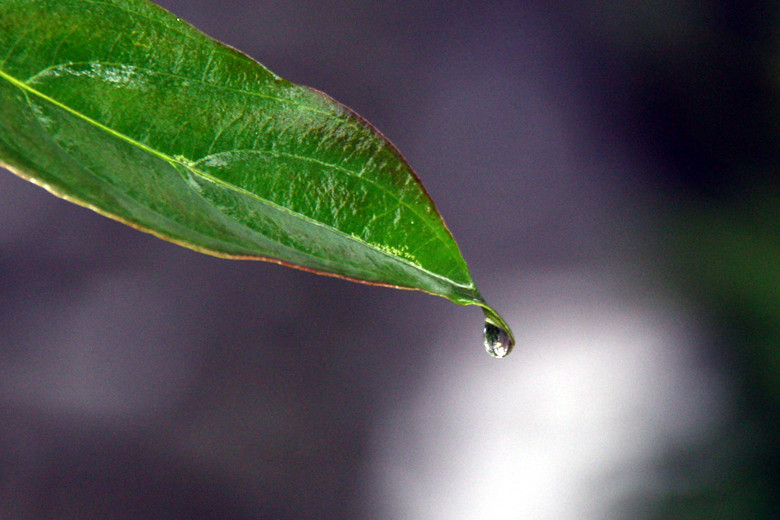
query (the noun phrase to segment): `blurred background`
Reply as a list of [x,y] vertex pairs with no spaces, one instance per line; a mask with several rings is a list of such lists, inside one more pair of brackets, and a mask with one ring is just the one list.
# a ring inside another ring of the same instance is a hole
[[481,313],[427,295],[358,285],[269,264],[213,259],[153,238],[54,197],[5,171],[0,172],[0,519],[359,519],[774,519],[780,517],[780,195],[777,177],[780,85],[780,7],[769,1],[420,2],[163,0],[159,3],[210,35],[248,53],[285,78],[323,90],[366,117],[397,145],[417,171],[458,241],[482,292],[512,323],[519,343],[513,355],[497,362],[481,348]]

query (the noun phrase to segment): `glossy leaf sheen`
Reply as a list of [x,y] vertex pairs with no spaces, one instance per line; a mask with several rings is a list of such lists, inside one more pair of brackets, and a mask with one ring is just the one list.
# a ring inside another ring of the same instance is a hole
[[284,80],[243,54],[204,35],[182,20],[146,0],[0,0],[0,161],[11,170],[62,197],[143,230],[198,251],[226,257],[264,259],[365,282],[426,291],[462,304],[478,304],[493,314],[479,295],[457,246],[416,175],[392,145],[359,116],[322,93]]

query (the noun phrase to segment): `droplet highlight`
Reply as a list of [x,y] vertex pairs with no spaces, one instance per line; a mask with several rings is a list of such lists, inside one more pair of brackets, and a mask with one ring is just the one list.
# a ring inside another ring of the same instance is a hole
[[509,354],[514,346],[514,342],[509,333],[504,329],[486,321],[484,331],[484,345],[487,352],[492,356],[498,358],[502,358]]

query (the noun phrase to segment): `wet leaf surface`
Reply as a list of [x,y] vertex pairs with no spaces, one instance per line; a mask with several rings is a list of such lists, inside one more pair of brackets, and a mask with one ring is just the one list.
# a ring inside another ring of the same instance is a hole
[[3,0],[0,9],[0,162],[12,171],[66,199],[180,245],[218,256],[262,259],[363,282],[420,290],[445,297],[457,303],[481,305],[496,326],[509,328],[482,300],[455,242],[417,176],[396,149],[378,131],[353,112],[318,91],[286,81],[238,51],[213,40],[174,15],[145,0]]

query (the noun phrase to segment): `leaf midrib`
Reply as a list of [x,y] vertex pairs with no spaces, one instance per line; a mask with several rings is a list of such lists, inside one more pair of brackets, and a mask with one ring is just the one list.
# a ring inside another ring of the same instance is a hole
[[315,220],[244,189],[221,180],[193,167],[191,163],[177,159],[148,146],[89,117],[28,85],[0,69],[0,76],[11,84],[64,110],[94,126],[151,154],[171,164],[177,164],[187,169],[205,180],[222,186],[227,189],[241,193],[269,206],[314,225],[325,228],[354,242],[358,243],[400,263],[405,264],[432,277],[466,289],[474,289],[473,283],[466,285],[430,271],[402,257],[393,255],[375,245],[320,221]]
[[[371,185],[396,199],[400,205],[405,207],[421,221],[432,232],[434,239],[439,241],[451,257],[457,263],[459,256],[458,252],[453,249],[444,232],[431,222],[429,216],[421,213],[402,199],[394,195],[388,188],[357,172],[342,166],[323,162],[311,157],[273,150],[251,150],[260,153],[265,153],[283,155],[335,169]],[[165,76],[193,82],[215,90],[232,92],[268,100],[284,104],[289,104],[297,108],[321,115],[332,115],[331,113],[308,106],[291,99],[287,99],[268,95],[257,92],[229,87],[178,74],[153,70],[145,67],[133,64],[134,70],[140,71],[153,75]],[[120,67],[128,64],[112,62],[97,61],[65,62],[51,65],[45,68],[24,80],[18,80],[33,92],[39,92],[28,85],[45,72],[59,67],[79,65],[99,65]],[[200,163],[215,155],[240,151],[242,149],[231,149],[204,156],[196,159],[192,159],[190,164],[181,163],[185,166],[189,166]],[[346,118],[341,122],[356,130],[365,130]],[[392,155],[390,148],[383,144],[377,152],[382,152]],[[86,120],[90,120],[99,125],[104,126],[77,111],[73,110],[74,114],[82,115]],[[137,143],[140,147],[145,145],[128,136],[128,140]],[[107,127],[112,132],[118,135],[125,135]],[[203,178],[209,178],[208,174],[203,173]],[[160,151],[161,156],[170,157]],[[221,183],[227,186],[232,185]]]
[[[455,264],[461,263],[461,254],[445,227],[441,228],[436,225],[446,226],[440,216],[438,222],[431,222],[429,215],[423,214],[399,197],[395,197],[393,193],[382,185],[362,175],[362,171],[353,171],[341,166],[324,163],[313,158],[294,154],[288,155],[304,161],[313,161],[328,167],[337,169],[363,182],[368,182],[398,201],[399,205],[404,206],[424,224],[431,232],[435,240],[439,242]],[[211,39],[206,35],[198,33],[194,35],[189,31],[185,31],[175,25],[168,24],[145,13],[130,9],[126,5],[106,2],[99,0],[77,0],[88,4],[101,5],[119,11],[128,15],[141,17],[198,45],[202,44],[202,38],[207,39],[217,46],[221,46],[232,53],[219,53],[226,57],[250,62],[254,65],[259,66],[278,80],[291,86],[301,88],[270,71],[242,52],[228,45]],[[173,73],[149,69],[141,65],[133,64],[134,68],[152,74],[172,77],[201,84],[212,89],[237,93],[290,105],[312,113],[329,116],[331,113],[301,103],[293,99],[281,98],[255,91],[246,90],[213,83],[205,80]],[[97,61],[67,62],[51,65],[39,71],[31,76],[25,81],[20,80],[25,87],[29,87],[31,92],[35,92],[45,96],[29,86],[28,82],[46,71],[59,66],[99,63],[105,65],[123,66],[129,64]],[[366,131],[348,116],[340,120],[347,126],[359,131]],[[154,3],[150,6],[173,16],[184,24],[186,28],[192,29],[192,25]],[[377,152],[388,154],[395,160],[391,145],[383,144]],[[427,193],[414,172],[407,166],[410,176],[415,180],[427,197]],[[77,111],[71,110],[74,114],[81,116],[97,125],[104,126]],[[308,219],[303,215],[299,216],[339,232],[336,228],[312,219]],[[208,153],[205,157],[193,159],[191,164],[197,164],[213,154]],[[211,63],[218,49],[212,49],[207,63]],[[140,146],[145,146],[128,136],[124,136],[128,141],[133,142]],[[160,152],[157,154],[170,162],[172,158]],[[210,178],[207,174],[193,170],[206,179]],[[232,186],[217,179],[212,179],[227,187]],[[125,135],[108,128],[104,127],[117,135]],[[256,199],[271,204],[271,202],[256,196]],[[359,243],[370,244],[358,238]],[[351,238],[356,239],[352,235],[341,233]],[[39,3],[43,0],[33,0],[33,3]],[[405,164],[405,158],[399,158]],[[387,253],[383,249],[373,248]],[[67,108],[63,103],[56,103]],[[204,76],[208,68],[204,68]],[[357,114],[356,119],[362,119]],[[373,129],[370,124],[368,130]],[[153,152],[159,151],[149,148]]]

